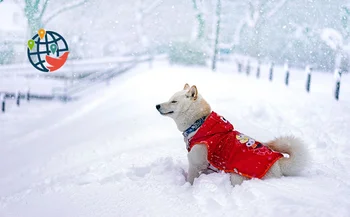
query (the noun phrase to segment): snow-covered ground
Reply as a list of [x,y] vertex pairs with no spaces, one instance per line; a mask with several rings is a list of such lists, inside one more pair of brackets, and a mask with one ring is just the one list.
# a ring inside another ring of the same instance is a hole
[[[205,68],[182,68],[158,63],[151,71],[146,67],[140,67],[115,79],[110,85],[92,89],[79,101],[66,104],[33,102],[0,115],[0,217],[41,217],[152,216],[327,216],[350,216],[350,175],[348,170],[350,163],[348,142],[350,138],[350,103],[346,100],[336,102],[331,96],[321,92],[308,94],[302,89],[292,86],[288,88],[279,83],[247,77],[223,68],[214,74]],[[280,135],[293,134],[304,139],[312,155],[312,162],[301,177],[285,177],[278,179],[245,181],[241,186],[232,187],[226,174],[201,175],[192,186],[186,183],[184,174],[188,167],[184,142],[173,121],[158,114],[154,105],[167,100],[176,91],[180,90],[186,82],[197,85],[199,91],[209,102],[214,110],[228,119],[239,130],[264,142]]]
[[15,76],[7,76],[1,77],[0,75],[0,91],[7,92],[11,92],[15,93],[18,91],[25,93],[29,90],[33,93],[42,94],[52,94],[52,88],[57,87],[64,87],[64,81],[56,79],[46,79],[42,77],[39,77],[27,78],[23,76],[19,76],[13,75]]

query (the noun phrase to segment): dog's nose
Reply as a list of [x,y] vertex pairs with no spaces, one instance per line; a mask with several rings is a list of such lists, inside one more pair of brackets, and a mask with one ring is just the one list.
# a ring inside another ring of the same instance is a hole
[[161,106],[159,105],[160,104],[156,105],[156,108],[157,110],[160,109]]

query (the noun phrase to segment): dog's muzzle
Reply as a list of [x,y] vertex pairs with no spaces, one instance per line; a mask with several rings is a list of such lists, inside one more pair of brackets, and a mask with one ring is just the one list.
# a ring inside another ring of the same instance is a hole
[[156,108],[160,113],[160,114],[164,115],[168,115],[174,113],[174,111],[167,112],[165,113],[160,110],[161,106],[159,103],[157,106],[156,104]]

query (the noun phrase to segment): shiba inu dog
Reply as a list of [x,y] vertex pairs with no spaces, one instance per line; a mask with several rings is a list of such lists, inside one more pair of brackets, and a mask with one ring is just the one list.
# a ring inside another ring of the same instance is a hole
[[186,83],[184,88],[172,96],[169,101],[156,105],[156,109],[164,116],[168,116],[174,120],[179,131],[183,132],[184,140],[187,146],[189,167],[187,177],[187,181],[193,184],[194,180],[202,173],[206,174],[214,172],[223,171],[231,174],[230,178],[232,185],[240,184],[245,180],[252,178],[258,178],[262,179],[285,176],[291,176],[298,175],[307,164],[309,160],[309,155],[307,149],[301,140],[292,136],[280,137],[266,143],[262,143],[237,131],[229,121],[212,111],[210,106],[198,92],[196,86],[191,87]]

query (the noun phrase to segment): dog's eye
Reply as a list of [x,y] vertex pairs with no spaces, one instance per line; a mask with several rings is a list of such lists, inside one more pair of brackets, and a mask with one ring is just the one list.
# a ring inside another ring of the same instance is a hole
[[171,103],[177,103],[177,101],[171,101]]

